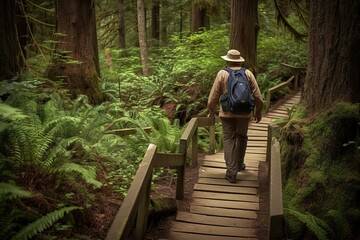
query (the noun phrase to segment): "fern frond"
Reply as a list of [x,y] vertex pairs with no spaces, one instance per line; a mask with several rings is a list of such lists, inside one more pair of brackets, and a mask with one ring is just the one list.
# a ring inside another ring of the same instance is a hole
[[96,180],[96,171],[94,167],[88,166],[84,166],[74,163],[66,163],[57,169],[56,168],[56,172],[75,172],[80,174],[82,178],[83,179],[88,183],[92,185],[96,188],[98,188],[102,186],[102,184],[100,181]]
[[336,228],[336,233],[337,237],[345,239],[350,239],[351,233],[351,227],[345,215],[345,211],[333,210],[329,210],[327,214],[329,216],[334,220]]
[[0,199],[7,199],[7,200],[24,198],[29,197],[33,194],[32,193],[23,189],[20,187],[16,185],[11,184],[2,182],[0,182]]
[[80,132],[83,126],[81,124],[81,119],[77,117],[67,116],[63,116],[65,117],[58,118],[53,120],[49,122],[44,125],[44,132],[48,132],[52,131],[54,132],[54,136],[65,137],[70,137],[74,136]]
[[59,220],[64,217],[65,214],[69,213],[74,210],[78,209],[82,209],[82,208],[75,206],[71,206],[69,207],[65,207],[47,214],[34,222],[28,225],[24,228],[21,231],[11,238],[11,240],[25,240],[29,239],[33,237],[37,234],[43,231],[52,226]]
[[330,238],[328,236],[331,231],[331,230],[328,224],[324,221],[315,216],[308,212],[305,213],[299,212],[295,210],[290,209],[286,208],[288,209],[285,209],[287,213],[293,216],[299,221],[305,224],[307,227],[317,238],[321,240],[326,240]]
[[14,108],[6,104],[0,103],[0,119],[3,120],[15,121],[23,119],[27,117],[27,115],[23,114],[21,110],[20,109]]

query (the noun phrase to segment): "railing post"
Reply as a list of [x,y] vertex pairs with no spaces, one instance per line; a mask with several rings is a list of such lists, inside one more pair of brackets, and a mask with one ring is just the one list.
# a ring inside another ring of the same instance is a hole
[[176,199],[178,200],[182,200],[184,197],[184,189],[185,171],[185,167],[187,156],[187,141],[182,139],[180,141],[180,147],[179,151],[183,156],[183,165],[178,167],[177,168],[177,176],[176,195]]
[[270,123],[268,126],[267,151],[266,161],[268,162],[269,166],[269,224],[268,239],[285,239],[285,223],[283,211],[282,187],[281,174],[280,144],[278,140],[280,134],[279,133],[280,126],[274,123]]
[[269,204],[270,202],[269,211],[269,235],[268,239],[286,239],[285,234],[285,221],[283,211],[282,187],[281,172],[280,149],[280,145],[277,139],[274,136],[272,143],[271,159],[270,190],[270,199]]
[[192,167],[198,166],[197,165],[197,159],[198,143],[198,129],[196,126],[196,129],[193,135],[192,140]]
[[[147,227],[148,215],[150,199],[151,183],[151,177],[150,178],[144,190],[143,197],[140,201],[138,209],[136,224],[135,237],[136,240],[140,240],[144,239]],[[152,172],[151,170],[151,175],[152,177]]]
[[265,111],[268,112],[271,104],[271,91],[269,90],[267,90],[266,101]]

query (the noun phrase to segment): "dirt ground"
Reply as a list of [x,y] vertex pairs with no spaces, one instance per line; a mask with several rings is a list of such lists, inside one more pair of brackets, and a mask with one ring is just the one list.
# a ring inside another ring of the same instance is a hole
[[[260,207],[258,215],[258,224],[263,226],[263,230],[258,232],[258,239],[263,240],[267,239],[268,219],[268,199],[269,195],[268,180],[268,163],[262,162],[259,166],[259,199]],[[158,217],[154,217],[150,220],[149,227],[146,233],[146,240],[155,240],[163,238],[166,239],[172,224],[176,217],[176,212]],[[191,198],[194,184],[197,182],[198,178],[199,165],[195,167],[187,167],[185,174],[185,191],[184,200],[176,200],[177,211],[189,211]],[[166,176],[158,182],[158,186],[155,192],[153,193],[152,198],[164,197],[175,198],[176,179]],[[199,162],[201,162],[201,157],[200,155]]]

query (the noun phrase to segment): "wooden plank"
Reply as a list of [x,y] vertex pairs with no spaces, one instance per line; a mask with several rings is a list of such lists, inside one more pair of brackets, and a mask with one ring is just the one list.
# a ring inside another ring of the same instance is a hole
[[190,207],[190,211],[191,213],[195,213],[207,215],[217,216],[230,217],[246,219],[257,219],[257,213],[254,211],[247,210],[229,209],[220,208],[212,207],[197,206],[191,205]]
[[250,125],[248,128],[248,130],[252,130],[265,131],[267,130],[267,126],[265,125]]
[[224,226],[213,226],[197,224],[194,224],[182,222],[174,222],[172,226],[172,231],[183,232],[191,233],[215,235],[220,236],[246,237],[256,237],[256,233],[255,229],[249,228],[226,227]]
[[255,210],[259,210],[259,203],[247,202],[234,201],[228,200],[230,201],[221,200],[201,199],[194,198],[191,202],[191,205],[203,206],[212,207],[224,208],[233,209]]
[[[202,166],[206,167],[221,168],[226,168],[226,165],[224,160],[222,161],[202,161]],[[259,162],[257,160],[256,162],[252,161],[253,162],[247,162],[246,164],[246,168],[254,171],[257,170],[258,170],[258,166]]]
[[266,141],[254,141],[250,140],[250,142],[248,139],[247,146],[248,147],[265,147],[266,149],[267,143]]
[[185,163],[185,155],[180,153],[156,153],[154,167],[172,167],[183,166]]
[[255,240],[258,238],[240,237],[220,236],[216,235],[200,234],[192,233],[174,232],[170,232],[170,238],[174,240],[182,240],[186,239],[191,240]]
[[238,181],[235,183],[230,183],[225,179],[204,178],[199,178],[198,181],[199,184],[219,185],[226,186],[234,186],[251,187],[259,187],[258,181]]
[[257,190],[256,188],[243,187],[233,186],[235,187],[227,186],[220,186],[214,185],[200,184],[196,183],[194,186],[194,190],[205,191],[215,192],[226,193],[234,193],[251,194],[256,195],[258,191]]
[[[211,173],[216,173],[225,174],[225,169],[214,168],[204,167],[200,167],[199,170],[199,174],[202,173],[206,173],[204,172]],[[247,169],[243,170],[245,171],[238,172],[238,176],[237,177],[247,176],[251,176],[252,175],[257,177],[258,175],[258,171],[251,170]],[[245,178],[244,180],[246,180]]]
[[192,195],[193,198],[198,198],[213,199],[226,200],[231,199],[235,201],[240,201],[255,202],[259,202],[259,197],[255,195],[247,195],[228,193],[221,193],[209,192],[197,191],[195,190]]
[[202,224],[207,225],[226,226],[233,227],[252,228],[256,226],[257,225],[256,220],[250,219],[229,218],[229,217],[210,216],[204,215],[185,212],[179,212],[177,213],[176,220],[178,221],[185,222]]
[[271,114],[268,115],[274,118],[274,119],[285,118],[286,119],[290,117],[288,115],[280,114],[271,113]]
[[[204,172],[200,171],[199,173],[199,177],[213,178],[220,179],[224,179],[225,177],[225,171],[223,170],[220,172],[212,172],[206,171]],[[258,178],[257,174],[244,174],[244,172],[240,172],[242,173],[238,173],[237,178],[238,181],[246,180],[249,181],[254,180],[255,182]]]
[[[246,153],[245,158],[245,163],[248,159],[248,161],[254,160],[263,161],[266,159],[266,153]],[[211,161],[219,161],[223,162],[224,161],[224,157],[223,153],[220,155],[206,155],[204,158],[204,160]]]
[[267,140],[267,136],[248,136],[248,140],[255,141],[266,141]]
[[253,136],[267,136],[267,131],[262,131],[249,129],[248,131],[248,135]]
[[264,147],[253,147],[249,146],[251,147],[247,147],[246,152],[249,153],[266,153],[266,148]]

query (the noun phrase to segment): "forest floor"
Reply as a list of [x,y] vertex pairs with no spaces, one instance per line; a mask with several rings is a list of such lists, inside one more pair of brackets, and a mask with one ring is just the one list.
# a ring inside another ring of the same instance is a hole
[[[261,162],[259,166],[259,198],[260,208],[258,214],[258,225],[263,226],[258,233],[258,240],[267,239],[268,221],[268,201],[269,197],[268,176],[268,164],[265,162]],[[175,221],[176,213],[170,213],[160,216],[151,218],[149,224],[146,234],[146,240],[167,239],[173,221]],[[187,166],[185,173],[185,189],[184,200],[176,200],[177,211],[185,211],[189,212],[194,184],[198,181],[198,176],[200,164],[204,156],[199,154],[199,164],[195,167]],[[161,180],[157,182],[157,189],[152,193],[152,198],[175,198],[176,184],[175,179],[170,176],[165,176]]]

